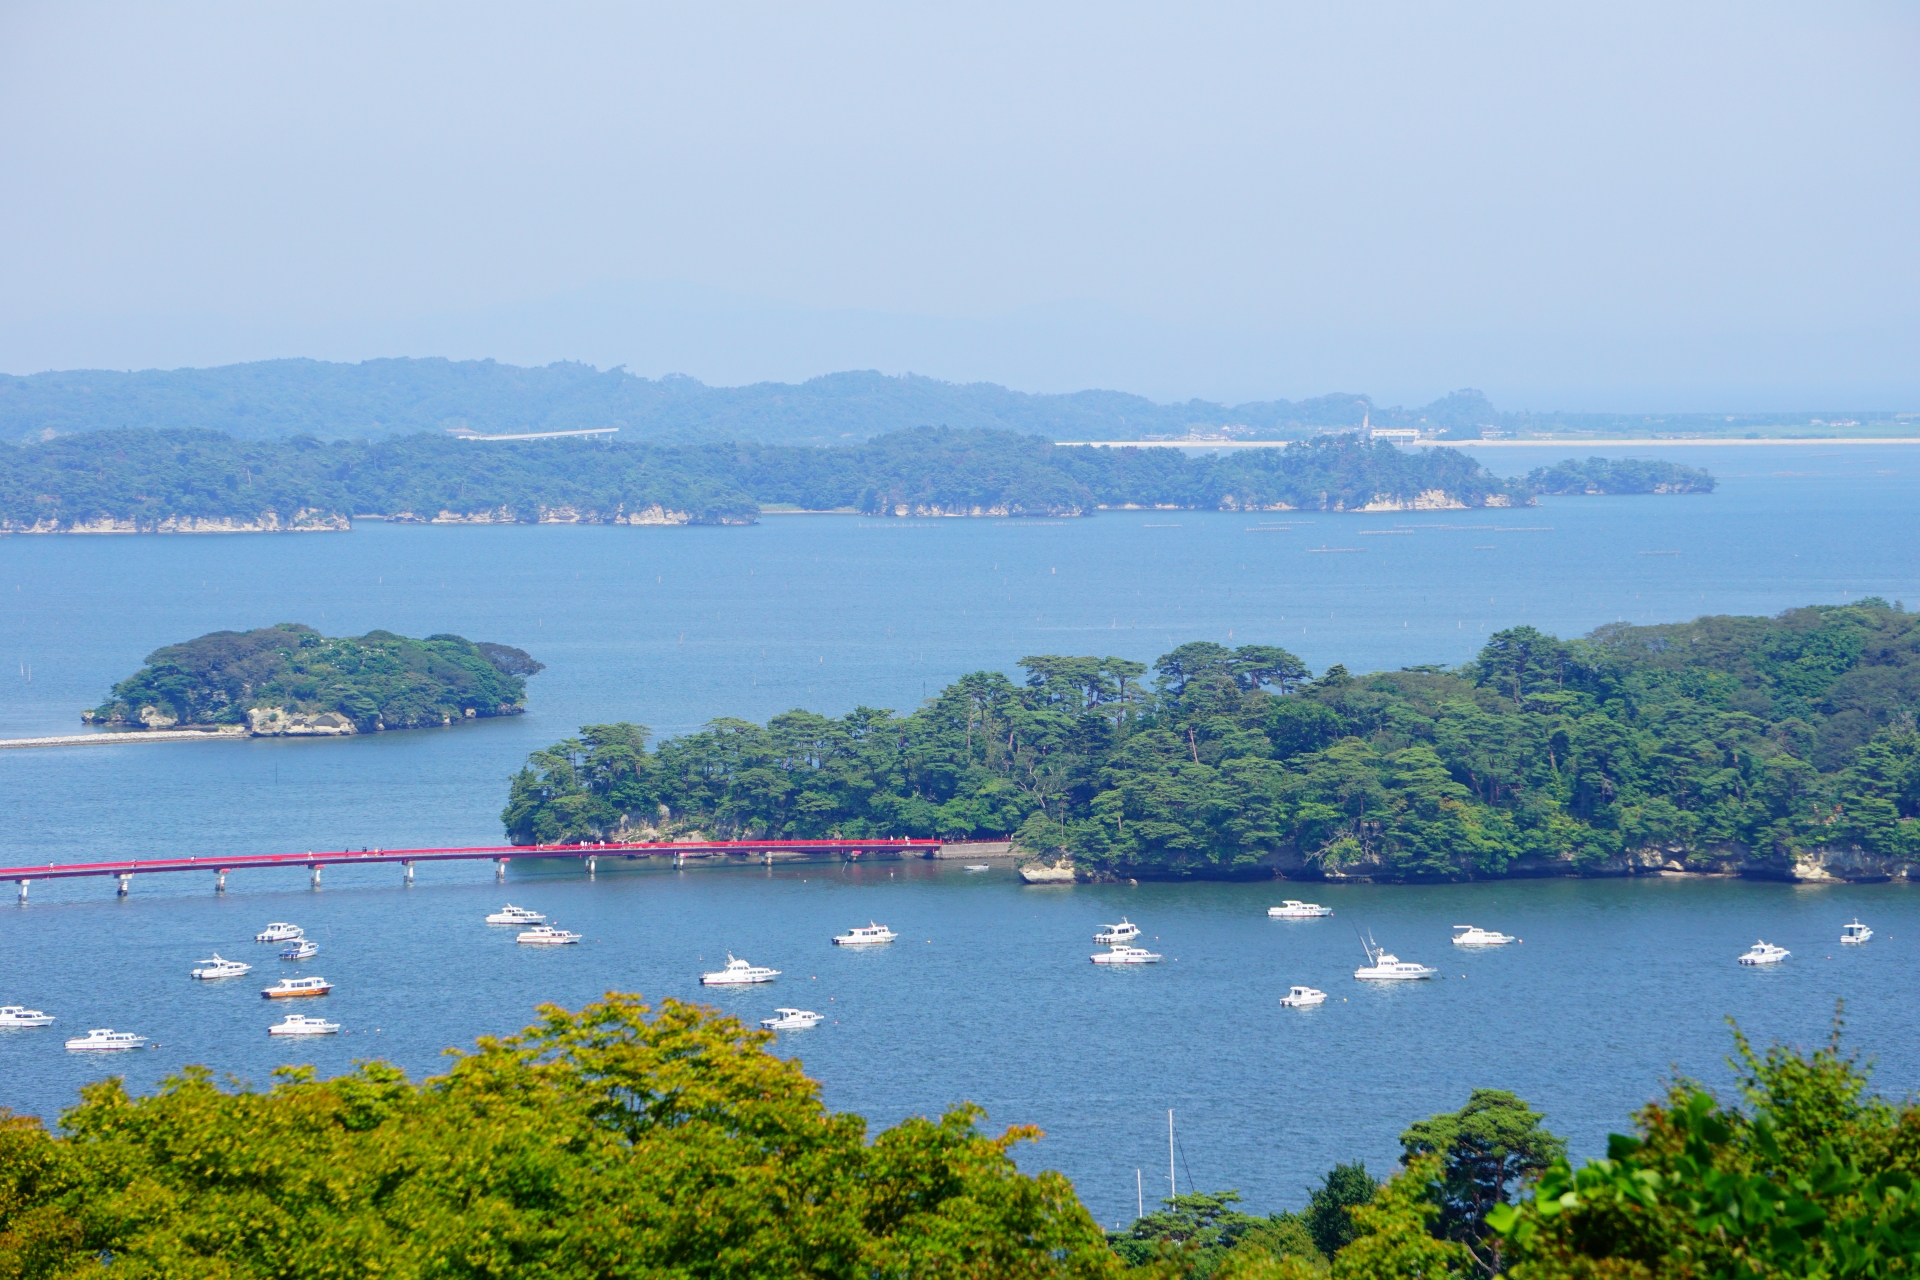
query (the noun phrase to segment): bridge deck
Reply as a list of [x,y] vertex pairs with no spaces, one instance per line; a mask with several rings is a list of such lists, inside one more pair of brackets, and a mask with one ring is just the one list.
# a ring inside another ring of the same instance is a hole
[[54,863],[0,868],[0,881],[24,881],[93,876],[110,876],[187,871],[221,872],[272,867],[301,867],[491,859],[504,860],[639,856],[793,853],[912,856],[931,856],[943,846],[939,840],[894,839],[850,840],[667,842],[610,843],[585,845],[487,846],[459,848],[383,849],[232,856],[198,856],[87,863]]

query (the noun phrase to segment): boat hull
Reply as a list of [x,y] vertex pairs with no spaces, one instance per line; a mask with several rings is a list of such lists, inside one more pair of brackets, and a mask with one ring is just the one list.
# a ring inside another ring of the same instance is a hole
[[295,990],[269,989],[263,990],[261,994],[265,999],[286,999],[311,998],[325,996],[330,993],[331,986],[308,988]]
[[66,1044],[66,1050],[77,1052],[109,1052],[131,1050],[145,1047],[144,1039],[137,1043],[94,1043],[70,1040]]
[[732,977],[718,977],[703,975],[701,981],[703,985],[723,986],[730,985],[750,985],[773,981],[776,975],[772,975],[736,978]]
[[1097,955],[1090,957],[1092,963],[1100,965],[1140,965],[1162,963],[1162,957],[1157,955],[1147,958],[1113,958]]
[[1372,972],[1365,970],[1356,970],[1354,975],[1356,979],[1366,981],[1413,981],[1430,979],[1436,974],[1434,970],[1417,973],[1390,973]]
[[55,1020],[52,1016],[41,1018],[0,1021],[0,1030],[43,1028],[52,1025]]
[[274,1036],[305,1036],[338,1034],[340,1027],[336,1024],[329,1024],[321,1028],[305,1027],[294,1028],[270,1027],[267,1034]]

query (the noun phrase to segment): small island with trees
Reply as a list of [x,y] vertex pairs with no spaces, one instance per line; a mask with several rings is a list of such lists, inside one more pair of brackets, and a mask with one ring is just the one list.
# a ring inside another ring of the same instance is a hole
[[247,632],[219,631],[153,651],[139,671],[114,686],[105,703],[82,714],[83,722],[132,731],[209,728],[258,736],[339,736],[450,724],[470,719],[519,714],[525,710],[525,680],[545,666],[520,649],[441,633],[418,640],[379,629],[358,637],[327,637],[303,624],[284,623]]

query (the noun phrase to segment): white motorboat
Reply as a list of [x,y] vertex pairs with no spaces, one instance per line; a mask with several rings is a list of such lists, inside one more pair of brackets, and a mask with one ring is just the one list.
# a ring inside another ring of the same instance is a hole
[[322,976],[283,978],[274,986],[261,990],[263,998],[273,999],[317,997],[327,995],[331,990],[331,985]]
[[1370,963],[1355,970],[1354,975],[1357,980],[1414,980],[1431,978],[1438,969],[1402,960],[1378,947],[1370,937],[1362,942]]
[[983,872],[991,870],[990,864],[968,864],[964,866],[964,870],[968,872]]
[[309,939],[303,938],[295,941],[278,953],[280,959],[296,961],[310,958],[318,953],[320,949],[317,943]]
[[1292,919],[1330,917],[1333,913],[1333,909],[1319,904],[1303,902],[1299,900],[1284,900],[1280,906],[1269,908],[1268,915],[1272,918],[1285,918]]
[[33,1028],[49,1026],[55,1021],[55,1017],[38,1010],[31,1010],[18,1005],[0,1006],[0,1028]]
[[1327,998],[1326,993],[1310,986],[1290,985],[1289,993],[1278,1002],[1282,1007],[1297,1008],[1310,1007],[1324,1003]]
[[1737,959],[1739,964],[1751,966],[1768,965],[1780,963],[1790,956],[1791,952],[1782,947],[1762,941],[1757,942]]
[[1874,931],[1868,926],[1860,922],[1856,918],[1854,922],[1844,925],[1840,941],[1849,944],[1862,944],[1868,941],[1873,935]]
[[897,935],[887,927],[870,922],[869,926],[855,926],[846,933],[832,937],[833,944],[844,946],[858,946],[890,943],[896,939]]
[[283,922],[270,923],[263,931],[255,935],[256,942],[264,943],[285,942],[303,938],[304,931],[300,926]]
[[702,985],[740,985],[773,981],[782,971],[764,966],[754,966],[745,960],[735,958],[729,952],[727,964],[723,970],[701,974]]
[[1456,925],[1452,942],[1458,946],[1478,947],[1507,945],[1516,941],[1516,937],[1495,931],[1488,930],[1472,925]]
[[821,1014],[811,1011],[783,1007],[776,1009],[776,1017],[761,1020],[759,1025],[763,1028],[773,1030],[786,1030],[809,1029],[818,1025],[825,1018]]
[[550,925],[538,925],[517,935],[516,941],[521,944],[536,945],[565,945],[576,944],[581,941],[583,935]]
[[1141,929],[1124,917],[1118,924],[1102,925],[1100,930],[1091,939],[1097,943],[1108,944],[1129,942],[1140,935]]
[[1096,964],[1113,965],[1125,965],[1159,963],[1163,957],[1159,954],[1150,952],[1145,949],[1116,943],[1112,945],[1109,951],[1090,956],[1091,961]]
[[211,958],[200,961],[200,967],[191,970],[191,976],[196,979],[218,979],[241,976],[249,972],[253,966],[247,963],[224,959],[216,952]]
[[507,904],[499,911],[489,914],[484,919],[488,925],[534,925],[546,922],[546,916],[540,912]]
[[268,1035],[295,1036],[337,1034],[340,1030],[340,1024],[327,1021],[321,1018],[298,1014],[288,1014],[282,1022],[275,1024],[268,1029]]
[[97,1051],[134,1049],[143,1047],[149,1038],[134,1033],[118,1032],[108,1029],[91,1029],[85,1037],[70,1038],[65,1043],[66,1049],[74,1051]]

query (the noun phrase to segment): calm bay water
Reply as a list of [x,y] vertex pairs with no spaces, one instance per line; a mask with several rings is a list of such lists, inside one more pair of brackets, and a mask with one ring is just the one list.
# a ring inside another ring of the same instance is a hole
[[[1805,889],[1712,880],[1317,889],[1334,920],[1286,923],[1263,918],[1281,886],[1019,887],[1009,874],[920,865],[601,873],[519,868],[503,893],[485,865],[423,867],[409,892],[394,869],[331,871],[317,894],[299,873],[236,873],[223,899],[201,877],[152,877],[116,901],[109,881],[35,883],[30,907],[0,906],[0,997],[60,1014],[56,1031],[0,1035],[0,1106],[53,1115],[84,1080],[116,1069],[141,1088],[190,1061],[264,1084],[277,1063],[312,1059],[328,1072],[375,1054],[427,1072],[442,1048],[522,1026],[542,999],[575,1005],[609,987],[705,999],[758,1018],[780,1003],[819,1008],[837,1022],[783,1041],[825,1085],[829,1102],[884,1123],[972,1098],[998,1123],[1037,1122],[1050,1134],[1024,1161],[1067,1171],[1103,1221],[1131,1216],[1135,1167],[1164,1192],[1166,1108],[1177,1109],[1185,1167],[1201,1186],[1238,1186],[1260,1208],[1297,1204],[1304,1184],[1339,1158],[1389,1165],[1399,1129],[1484,1085],[1516,1089],[1590,1155],[1675,1068],[1725,1084],[1726,1014],[1761,1039],[1816,1040],[1844,996],[1851,1041],[1879,1059],[1881,1087],[1902,1094],[1920,1084],[1920,1030],[1908,996],[1920,902],[1906,885]],[[303,620],[331,633],[445,631],[521,645],[546,662],[524,718],[338,742],[209,743],[0,752],[0,866],[153,855],[497,842],[506,778],[529,751],[592,721],[636,719],[675,734],[715,716],[911,705],[956,675],[1037,652],[1110,653],[1148,661],[1185,639],[1271,642],[1356,671],[1469,658],[1489,631],[1524,621],[1569,636],[1611,620],[1658,621],[1877,595],[1920,603],[1920,454],[1898,448],[1669,450],[1723,477],[1711,498],[1557,499],[1525,511],[1362,516],[1247,517],[1130,513],[1060,523],[775,517],[749,530],[360,527],[351,535],[0,540],[0,737],[63,732],[154,647],[214,629]],[[352,1034],[317,1046],[269,1044],[259,986],[283,967],[246,939],[269,919],[296,919],[324,945],[314,970],[341,984],[326,1005]],[[478,918],[507,897],[541,907],[589,936],[582,947],[532,955]],[[1171,958],[1156,970],[1109,973],[1085,963],[1094,926],[1126,912]],[[1358,924],[1405,957],[1442,965],[1447,980],[1384,990],[1352,982]],[[106,1063],[61,1052],[56,1039],[98,1024],[153,1034],[165,1047]],[[695,978],[729,949],[787,972],[771,989],[703,994]],[[1449,926],[1470,921],[1517,933],[1526,943],[1487,955],[1451,955]],[[826,936],[873,917],[904,933],[878,955],[844,955]],[[210,988],[184,975],[215,948],[259,964],[254,976]],[[1731,958],[1759,936],[1796,951],[1779,973],[1740,970]],[[1335,1002],[1301,1014],[1274,1007],[1290,981],[1323,986]],[[1865,950],[1837,946],[1838,926],[1856,912],[1882,932]],[[1486,461],[1508,471],[1545,460],[1511,451]]]

